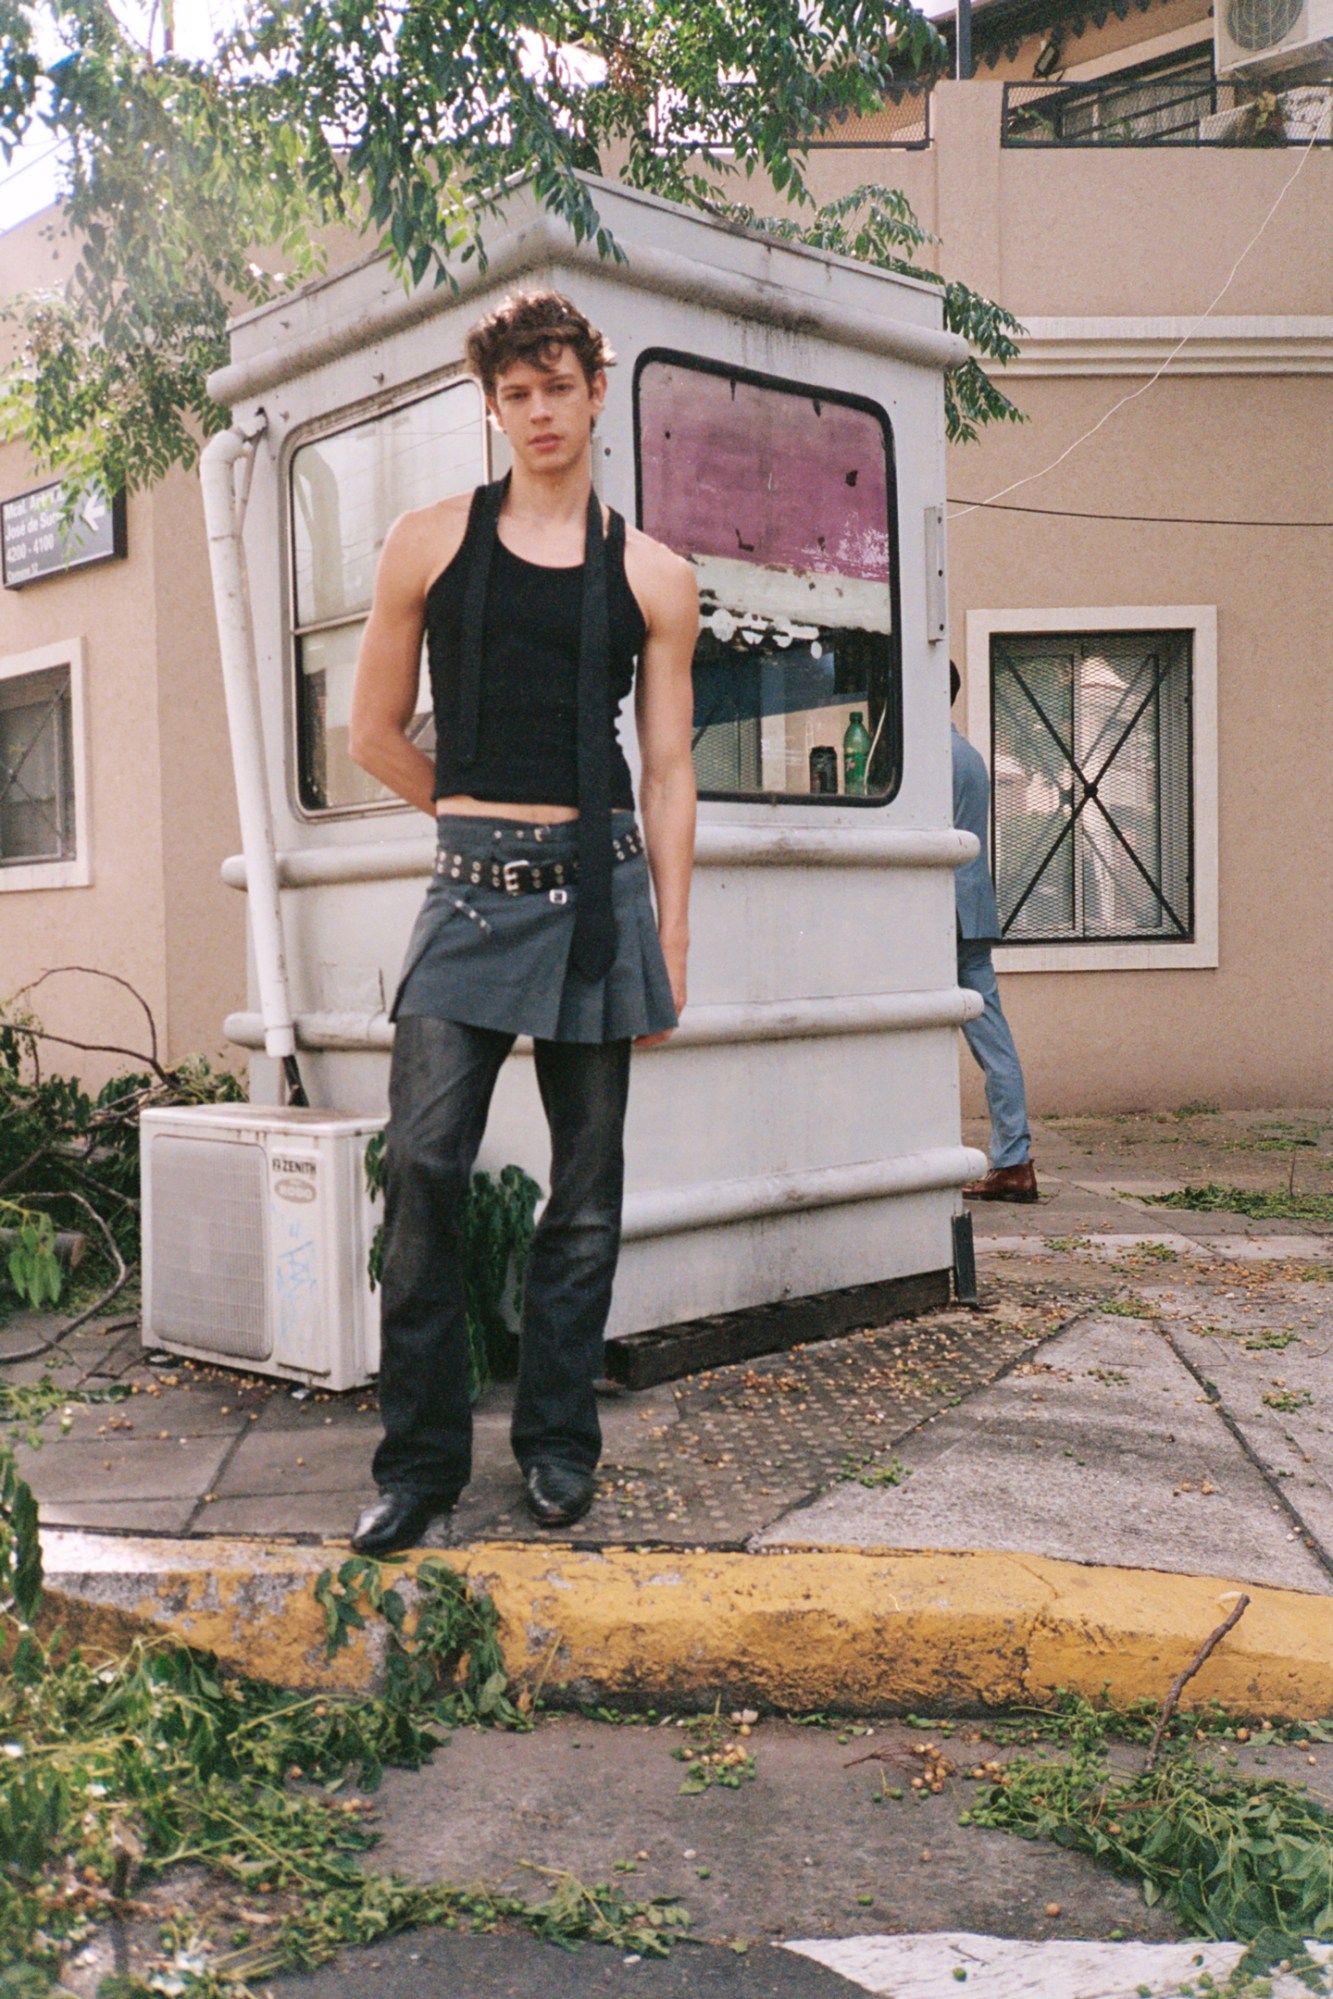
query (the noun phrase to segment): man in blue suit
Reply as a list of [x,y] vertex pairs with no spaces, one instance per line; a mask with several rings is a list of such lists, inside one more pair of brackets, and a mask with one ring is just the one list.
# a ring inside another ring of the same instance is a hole
[[[990,783],[984,759],[952,725],[953,825],[976,835],[981,846],[978,856],[955,870],[958,985],[981,995],[985,1011],[964,1025],[965,1038],[984,1075],[986,1100],[991,1120],[990,1169],[982,1180],[963,1187],[965,1198],[1034,1204],[1038,1199],[1021,1065],[1012,1034],[1002,1010],[991,952],[1002,933],[990,872],[988,854]],[[962,685],[958,671],[951,661],[951,703]]]

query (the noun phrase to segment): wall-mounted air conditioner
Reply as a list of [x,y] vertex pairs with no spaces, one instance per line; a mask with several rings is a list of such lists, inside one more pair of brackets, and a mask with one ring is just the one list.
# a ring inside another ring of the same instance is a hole
[[[1214,0],[1215,66],[1218,76],[1263,74],[1291,68],[1317,65],[1322,52],[1333,51],[1333,0]],[[1329,67],[1333,74],[1333,55]]]
[[379,1295],[369,1286],[368,1257],[380,1210],[367,1193],[364,1148],[385,1120],[321,1110],[218,1104],[149,1110],[141,1118],[141,1177],[143,1201],[144,1345],[193,1358],[340,1391],[362,1385],[377,1372],[379,1359]]

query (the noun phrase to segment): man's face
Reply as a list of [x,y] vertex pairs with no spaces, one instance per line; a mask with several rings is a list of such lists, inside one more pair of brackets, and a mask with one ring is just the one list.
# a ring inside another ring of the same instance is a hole
[[600,370],[589,385],[578,359],[563,345],[545,366],[518,360],[497,376],[494,398],[488,399],[491,412],[509,439],[514,455],[528,470],[539,473],[565,472],[586,456],[593,422],[604,405],[607,385],[605,373]]

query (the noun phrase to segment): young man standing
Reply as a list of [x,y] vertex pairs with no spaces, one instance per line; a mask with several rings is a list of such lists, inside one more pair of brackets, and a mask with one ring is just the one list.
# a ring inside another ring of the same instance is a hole
[[[565,297],[548,291],[511,297],[470,332],[466,353],[514,459],[506,481],[403,515],[386,539],[357,671],[350,751],[360,765],[437,821],[435,874],[410,944],[397,1000],[387,1145],[380,1396],[385,1432],[373,1464],[380,1497],[358,1519],[352,1545],[374,1555],[411,1545],[456,1501],[472,1470],[464,1275],[464,1203],[497,1074],[518,1033],[534,1036],[536,1076],[552,1138],[551,1190],[528,1260],[512,1438],[530,1509],[542,1526],[568,1525],[589,1509],[601,1443],[594,1390],[619,1247],[630,1047],[665,1040],[686,1000],[687,901],[695,823],[691,668],[698,616],[694,574],[685,562],[599,504],[591,483],[591,439],[612,358],[601,335]],[[433,761],[410,741],[423,636],[428,648],[437,743]],[[642,766],[640,835],[616,717],[632,685]]]

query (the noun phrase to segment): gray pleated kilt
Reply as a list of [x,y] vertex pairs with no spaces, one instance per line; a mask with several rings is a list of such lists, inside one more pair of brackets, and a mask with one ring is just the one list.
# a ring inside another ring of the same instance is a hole
[[[613,865],[611,880],[618,941],[612,966],[603,981],[586,982],[569,963],[578,886],[519,895],[435,873],[410,941],[391,1017],[425,1015],[546,1040],[596,1044],[662,1032],[674,1026],[677,1018],[654,917],[646,857],[642,853]],[[437,821],[440,850],[488,862],[573,863],[577,852],[577,824],[542,826],[493,817],[442,815]],[[615,811],[612,837],[622,837],[635,826],[632,812]]]

